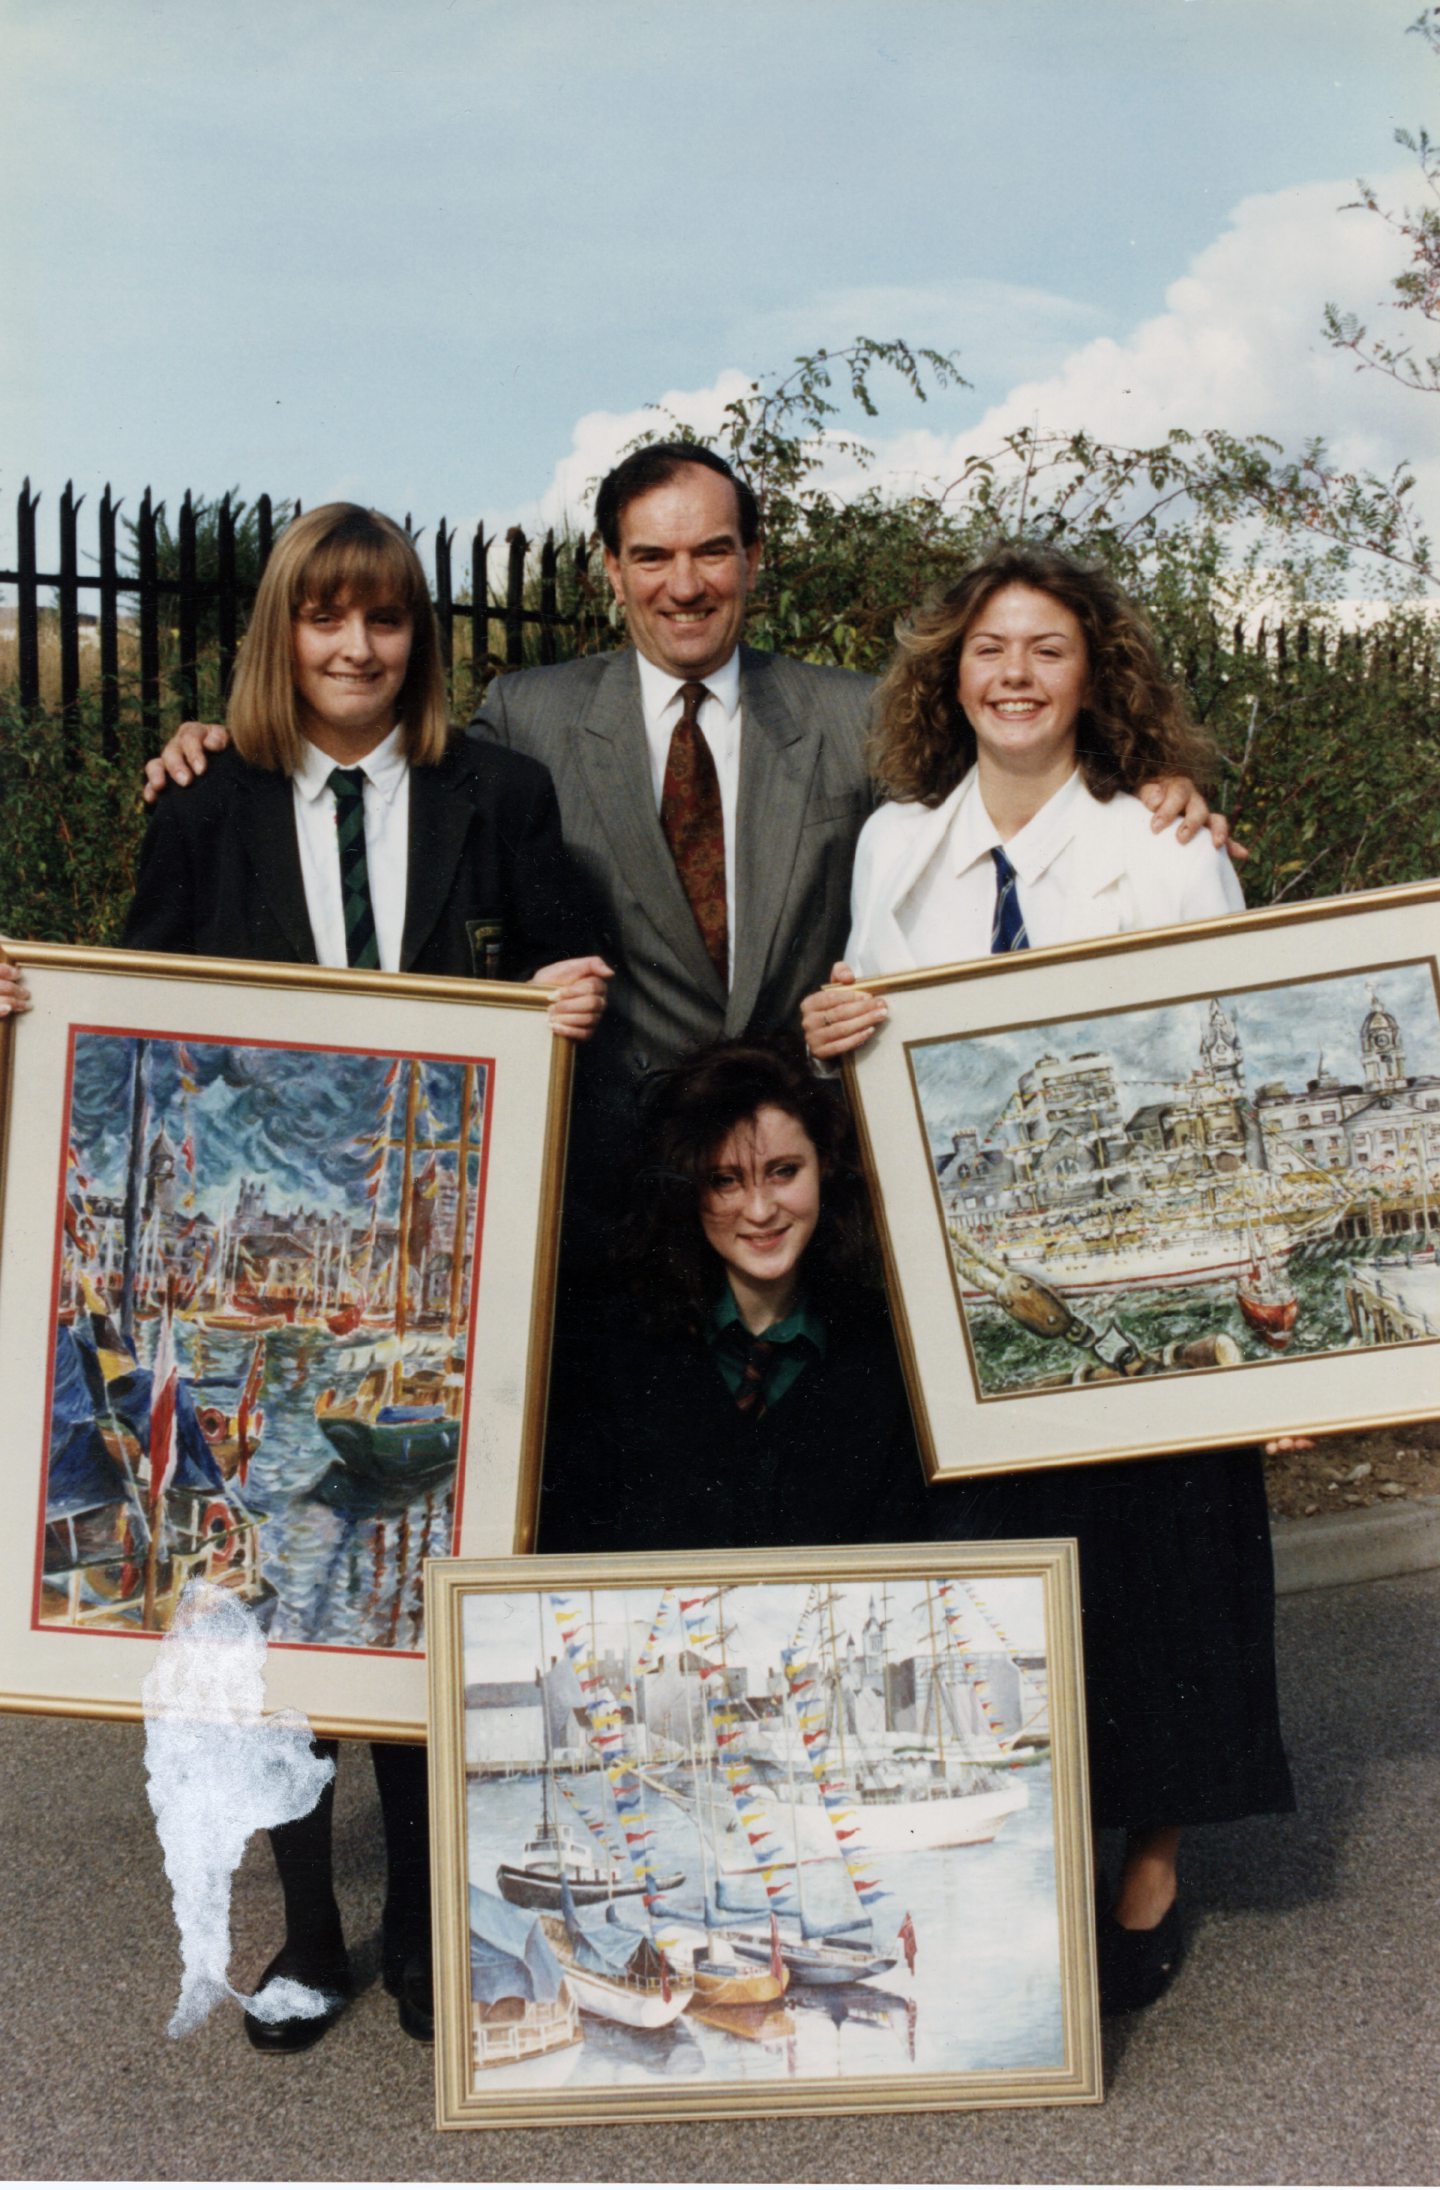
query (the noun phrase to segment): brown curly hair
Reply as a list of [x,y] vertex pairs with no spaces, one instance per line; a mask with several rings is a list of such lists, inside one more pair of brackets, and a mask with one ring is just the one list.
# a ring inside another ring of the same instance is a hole
[[1203,786],[1213,778],[1216,756],[1212,740],[1192,719],[1182,693],[1164,672],[1151,626],[1106,570],[1048,546],[1012,541],[996,547],[952,585],[930,598],[897,633],[898,651],[879,688],[870,755],[871,772],[889,798],[933,807],[943,802],[976,760],[976,737],[958,698],[959,658],[965,637],[980,610],[999,590],[1015,584],[1047,594],[1076,616],[1085,638],[1091,689],[1077,725],[1077,761],[1090,793],[1102,802],[1164,774],[1186,774]]

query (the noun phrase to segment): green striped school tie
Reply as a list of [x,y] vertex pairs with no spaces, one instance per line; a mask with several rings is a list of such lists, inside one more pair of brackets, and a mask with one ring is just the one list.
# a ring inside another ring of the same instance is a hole
[[373,908],[368,879],[363,800],[364,772],[360,769],[336,769],[332,770],[327,781],[334,794],[344,922],[348,965],[361,968],[378,968],[380,963]]

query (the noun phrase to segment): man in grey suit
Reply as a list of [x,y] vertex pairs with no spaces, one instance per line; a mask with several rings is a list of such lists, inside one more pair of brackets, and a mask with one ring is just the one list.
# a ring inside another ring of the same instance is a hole
[[[758,509],[749,489],[708,449],[666,443],[636,451],[604,480],[596,507],[608,574],[633,643],[619,652],[495,678],[471,729],[542,760],[556,784],[564,835],[600,914],[602,946],[617,970],[583,1079],[581,1109],[596,1109],[620,1138],[640,1078],[706,1039],[795,1025],[802,996],[826,976],[847,932],[850,876],[856,837],[872,803],[863,750],[873,679],[756,651],[741,643],[746,601],[760,558]],[[662,821],[666,772],[688,685],[705,687],[694,712],[718,781],[725,874],[724,947],[708,949]]]

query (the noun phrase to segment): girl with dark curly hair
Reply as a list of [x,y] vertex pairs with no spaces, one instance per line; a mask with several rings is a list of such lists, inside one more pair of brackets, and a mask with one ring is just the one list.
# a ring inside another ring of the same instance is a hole
[[921,1468],[881,1288],[871,1280],[869,1219],[846,1111],[833,1086],[815,1077],[794,1038],[714,1044],[655,1079],[648,1092],[648,1130],[617,1258],[615,1294],[605,1310],[557,1342],[539,1543],[546,1551],[653,1550],[906,1539],[922,1534],[927,1515]]
[[[1165,768],[1205,778],[1213,755],[1162,668],[1149,627],[1107,573],[1053,549],[1020,544],[999,547],[913,618],[881,690],[873,767],[892,800],[867,822],[857,850],[847,959],[802,1010],[809,1049],[826,1060],[860,1047],[887,1016],[884,1000],[855,990],[854,978],[1224,914],[1244,902],[1229,862],[1203,834],[1182,845],[1173,830],[1157,833],[1135,790]],[[1071,1536],[1079,1541],[1092,1808],[1095,1824],[1127,1833],[1118,1890],[1100,1925],[1101,2001],[1110,2011],[1143,2006],[1168,1985],[1183,1953],[1175,1865],[1183,1826],[1294,1807],[1278,1722],[1273,1645],[1273,1583],[1262,1467],[1255,1451],[1199,1452],[1142,1461],[986,1476],[933,1493],[929,1535],[985,1538]]]

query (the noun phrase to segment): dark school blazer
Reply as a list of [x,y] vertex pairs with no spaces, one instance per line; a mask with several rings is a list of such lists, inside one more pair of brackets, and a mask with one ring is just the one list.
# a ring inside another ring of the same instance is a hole
[[[438,764],[411,770],[407,891],[401,971],[523,980],[544,964],[593,950],[597,927],[587,913],[578,877],[563,842],[553,785],[540,763],[457,735]],[[290,778],[250,766],[230,750],[209,757],[206,773],[186,788],[169,788],[155,806],[141,851],[136,890],[122,940],[132,948],[292,963],[314,963],[317,957],[304,892]]]

